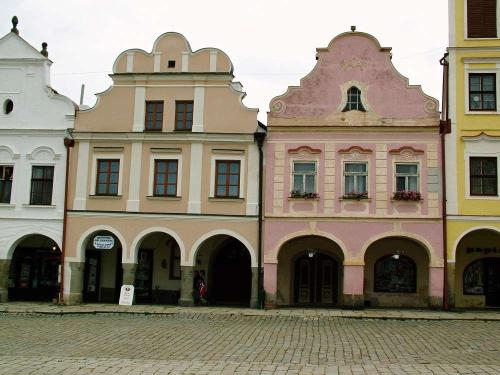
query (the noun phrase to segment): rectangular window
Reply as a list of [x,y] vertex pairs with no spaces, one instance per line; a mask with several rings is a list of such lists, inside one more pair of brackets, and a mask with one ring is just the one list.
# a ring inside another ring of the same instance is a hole
[[348,195],[363,194],[367,193],[367,163],[345,163],[344,166],[345,190],[345,194]]
[[216,163],[216,171],[215,194],[216,197],[238,198],[239,194],[240,170],[240,161],[235,161],[217,160]]
[[402,163],[398,163],[396,166],[396,191],[408,191],[419,192],[419,179],[418,164]]
[[316,193],[316,188],[315,184],[316,180],[316,162],[293,162],[293,193],[299,194]]
[[497,157],[470,157],[470,195],[481,196],[498,196],[497,187]]
[[153,195],[156,196],[176,196],[177,194],[178,165],[178,160],[155,160],[154,184]]
[[474,111],[480,111],[484,110],[489,111],[496,111],[496,74],[492,73],[471,73],[469,76],[469,110]]
[[12,183],[13,173],[13,166],[0,166],[0,203],[10,203]]
[[467,0],[467,38],[497,38],[497,17],[496,13],[497,7],[497,0]]
[[193,117],[193,101],[176,101],[175,129],[180,130],[190,131],[192,129]]
[[53,176],[54,178],[54,166],[33,166],[32,171],[30,205],[52,205]]
[[145,130],[150,131],[161,131],[163,122],[163,111],[164,105],[163,101],[147,101],[146,104]]
[[120,164],[120,159],[97,159],[97,172],[96,191],[96,195],[118,195],[119,174]]

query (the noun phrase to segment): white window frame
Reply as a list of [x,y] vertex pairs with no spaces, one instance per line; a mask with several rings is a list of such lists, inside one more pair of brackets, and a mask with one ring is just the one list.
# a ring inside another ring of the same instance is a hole
[[[500,180],[499,176],[500,168],[499,164],[500,158],[500,152],[496,153],[465,153],[465,178],[466,182],[465,185],[466,191],[465,193],[466,199],[477,200],[500,200]],[[470,184],[470,158],[482,158],[480,157],[489,158],[496,158],[497,162],[497,195],[471,195],[470,192],[471,189]]]
[[[291,182],[290,180],[291,191],[295,190],[294,182],[295,168],[295,164],[314,164],[314,191],[311,193],[318,193],[318,182],[317,184],[318,178],[318,164],[317,160],[292,160],[291,163]],[[302,175],[303,185],[305,189],[306,183],[306,175],[311,175],[307,173],[296,173]],[[306,193],[305,190],[301,193]]]
[[[150,154],[149,171],[148,197],[169,198],[177,198],[181,197],[182,189],[182,154],[169,154],[167,153],[163,154],[155,153]],[[169,196],[154,196],[154,190],[155,160],[176,160],[178,164],[177,167],[177,188],[175,197]]]
[[[244,155],[238,156],[233,155],[235,154],[229,154],[225,155],[221,153],[222,154],[213,155],[211,156],[210,179],[210,198],[219,198],[215,196],[216,174],[216,161],[240,161],[239,189],[239,198],[244,199],[246,194],[245,175],[245,162],[246,158]],[[222,199],[230,199],[234,197],[228,197],[226,198],[221,198]]]
[[[369,161],[344,161],[343,164],[343,180],[342,182],[343,196],[345,196],[349,193],[346,192],[346,176],[361,176],[366,176],[366,182],[367,194],[368,198],[370,196],[369,187],[369,172],[370,168]],[[345,166],[348,164],[365,164],[366,166],[366,170],[367,171],[362,174],[357,172],[350,172],[346,175],[346,170]],[[357,178],[355,177],[354,182],[355,180],[355,187],[357,184]]]
[[[0,167],[12,167],[12,175],[11,192],[10,196],[9,201],[8,203],[4,203],[0,202],[0,205],[7,206],[8,206],[12,205],[12,201],[14,188],[14,184],[15,166],[15,162],[9,163],[0,162]],[[30,183],[31,185],[31,180]]]
[[[57,186],[57,167],[56,162],[39,161],[31,161],[29,165],[28,177],[27,181],[29,182],[28,194],[27,194],[24,205],[27,206],[53,207],[55,207],[54,202],[54,198],[58,192],[56,188]],[[33,166],[39,166],[43,167],[44,166],[53,167],[53,174],[51,204],[49,205],[35,205],[31,204],[31,197]]]
[[90,196],[96,196],[97,167],[97,161],[100,159],[104,159],[119,160],[120,163],[119,170],[118,188],[117,195],[104,195],[101,197],[109,197],[118,196],[118,197],[122,196],[123,180],[123,162],[124,158],[122,150],[119,152],[107,152],[105,153],[101,152],[93,154],[92,173],[91,177]]
[[[473,69],[474,64],[467,64],[466,62],[464,72],[465,75],[464,80],[465,107],[464,113],[467,114],[478,115],[491,114],[495,114],[499,113],[499,95],[500,73],[500,69]],[[496,106],[496,111],[476,110],[470,110],[469,105],[469,95],[470,97],[469,88],[469,78],[470,74],[495,74],[495,80],[496,90],[495,94]]]
[[[397,177],[405,177],[405,188],[408,187],[408,178],[406,177],[415,176],[412,174],[399,174],[398,176],[397,169],[397,165],[400,164],[413,165],[417,165],[417,171],[416,175],[417,179],[417,192],[421,192],[421,167],[420,162],[416,161],[408,162],[396,161],[395,160],[393,164],[394,176],[394,181],[393,185],[394,189],[393,188],[394,192],[397,192]],[[404,189],[407,190],[408,192],[408,189]]]

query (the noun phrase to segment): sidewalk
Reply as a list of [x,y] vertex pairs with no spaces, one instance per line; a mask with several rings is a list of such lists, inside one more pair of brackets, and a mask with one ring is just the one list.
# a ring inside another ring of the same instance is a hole
[[407,309],[368,309],[360,310],[326,309],[283,308],[268,310],[259,310],[247,308],[229,307],[185,307],[158,305],[144,305],[122,306],[114,304],[86,304],[70,306],[61,306],[48,303],[11,302],[7,303],[0,303],[0,313],[27,314],[85,314],[108,313],[149,314],[207,314],[253,316],[287,316],[300,317],[312,319],[322,317],[332,317],[366,319],[424,320],[468,320],[491,321],[500,321],[500,310],[457,311],[447,312],[442,311]]

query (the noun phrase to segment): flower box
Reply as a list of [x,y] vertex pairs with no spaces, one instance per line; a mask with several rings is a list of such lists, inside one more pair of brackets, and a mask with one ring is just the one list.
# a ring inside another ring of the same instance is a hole
[[345,194],[343,197],[343,199],[350,199],[355,200],[368,199],[368,192],[352,192]]
[[318,199],[319,197],[318,193],[309,193],[293,190],[295,191],[291,191],[290,196],[290,198],[294,198],[311,199]]
[[418,201],[422,200],[420,192],[403,190],[405,191],[398,191],[394,192],[393,197],[394,200],[411,201]]

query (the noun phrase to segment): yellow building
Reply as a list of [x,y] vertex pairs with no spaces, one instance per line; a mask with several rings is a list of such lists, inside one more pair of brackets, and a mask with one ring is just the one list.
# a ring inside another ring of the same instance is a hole
[[452,131],[446,136],[447,230],[448,274],[449,306],[468,307],[500,306],[500,207],[498,169],[500,154],[500,110],[498,89],[500,81],[500,2],[495,0],[449,0],[449,52],[448,59],[449,99],[447,104]]

